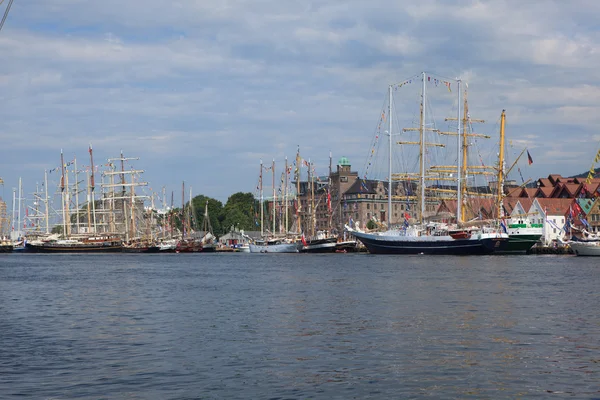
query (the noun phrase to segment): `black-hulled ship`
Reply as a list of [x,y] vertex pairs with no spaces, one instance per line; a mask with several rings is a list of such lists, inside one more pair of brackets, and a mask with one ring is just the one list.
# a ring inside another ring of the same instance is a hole
[[77,239],[54,239],[42,241],[25,242],[25,249],[27,252],[42,253],[98,253],[121,252],[123,248],[122,240],[119,237],[99,235]]
[[337,237],[330,237],[324,232],[319,231],[316,236],[307,240],[303,240],[303,245],[300,250],[300,252],[307,253],[334,253],[336,250]]

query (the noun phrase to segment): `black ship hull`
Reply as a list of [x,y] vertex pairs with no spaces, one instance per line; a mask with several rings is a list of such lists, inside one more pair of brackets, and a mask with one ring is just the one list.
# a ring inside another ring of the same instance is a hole
[[392,239],[364,233],[356,232],[352,232],[365,246],[371,254],[416,254],[439,255],[484,255],[503,250],[508,245],[508,239],[504,237],[489,237],[477,239],[472,238],[458,239],[454,239],[450,237],[399,237]]

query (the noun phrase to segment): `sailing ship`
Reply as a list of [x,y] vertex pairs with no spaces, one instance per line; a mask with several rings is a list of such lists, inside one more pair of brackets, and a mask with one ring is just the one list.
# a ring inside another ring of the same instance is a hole
[[[94,167],[91,168],[92,172],[91,177],[88,181],[88,189],[92,188],[91,200],[88,204],[88,232],[82,232],[80,221],[78,180],[76,176],[73,194],[68,182],[69,174],[68,167],[73,165],[75,175],[79,173],[75,158],[71,161],[65,163],[64,156],[61,149],[61,178],[60,182],[62,217],[62,235],[47,236],[25,242],[25,251],[41,253],[92,253],[121,252],[123,248],[123,243],[119,234],[106,232],[97,232],[94,225],[94,233],[90,228],[91,222],[89,205],[94,203],[93,189],[94,185]],[[74,216],[76,220],[73,222],[70,209],[73,195],[76,209]],[[93,167],[93,154],[91,144],[89,150],[91,164]]]
[[181,217],[182,227],[182,236],[175,246],[175,253],[198,253],[203,251],[203,246],[201,241],[195,236],[194,223],[195,219],[193,207],[193,201],[191,189],[190,190],[188,206],[186,209],[185,204],[185,184],[182,182],[182,207],[181,211],[182,213]]
[[389,129],[388,133],[389,143],[388,194],[388,216],[387,231],[366,232],[346,224],[345,229],[363,243],[371,254],[425,254],[448,255],[471,255],[490,254],[503,248],[508,240],[508,235],[497,228],[492,226],[469,226],[461,221],[461,211],[463,191],[461,187],[466,168],[461,169],[461,160],[462,156],[460,149],[466,139],[466,132],[461,133],[461,99],[460,80],[457,81],[458,89],[457,115],[458,159],[454,172],[459,172],[457,182],[457,210],[456,217],[457,223],[453,224],[425,221],[425,147],[430,144],[425,142],[425,132],[429,130],[425,125],[426,99],[426,83],[431,80],[424,71],[421,75],[422,86],[421,90],[420,121],[418,130],[420,138],[418,142],[410,143],[419,145],[419,168],[420,210],[418,224],[409,224],[408,217],[403,226],[395,228],[391,226],[392,206],[392,180],[393,175],[392,164],[393,156],[392,152],[393,120],[393,93],[394,85],[389,85],[389,104],[388,115]]
[[[275,171],[275,163],[274,159],[271,169],[273,177],[273,230],[270,237],[265,235],[264,226],[264,204],[263,181],[263,173],[264,167],[261,159],[260,165],[259,186],[260,200],[259,204],[260,210],[260,217],[261,239],[255,241],[249,244],[249,249],[250,253],[299,253],[302,244],[293,238],[289,237],[285,234],[280,237],[275,236],[276,226],[276,206],[276,194],[274,181]],[[287,199],[284,194],[286,208],[285,213],[287,219]],[[287,177],[287,164],[285,172]],[[287,186],[287,178],[286,179],[286,188]]]
[[98,253],[121,252],[123,248],[123,244],[120,237],[107,235],[96,235],[98,236],[72,237],[64,239],[56,238],[49,238],[44,240],[27,242],[25,244],[27,252],[42,253]]
[[[506,112],[502,109],[500,127],[500,143],[499,145],[497,191],[498,199],[498,217],[502,218],[501,225],[505,230],[509,237],[508,241],[502,250],[496,253],[520,254],[524,254],[534,246],[540,239],[543,233],[543,224],[532,224],[526,220],[520,220],[515,223],[511,223],[507,224],[502,216],[503,212],[502,204],[504,196],[504,179],[506,174],[504,170],[504,151]],[[509,169],[509,172],[519,160],[520,155]]]

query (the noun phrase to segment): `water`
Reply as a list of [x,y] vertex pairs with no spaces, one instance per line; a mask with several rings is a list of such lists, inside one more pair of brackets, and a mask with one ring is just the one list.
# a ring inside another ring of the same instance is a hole
[[189,398],[266,399],[433,398],[600,398],[600,272],[599,259],[569,256],[515,256],[459,257],[280,254],[50,255],[0,254],[0,398],[23,397],[59,399],[80,398],[184,399]]

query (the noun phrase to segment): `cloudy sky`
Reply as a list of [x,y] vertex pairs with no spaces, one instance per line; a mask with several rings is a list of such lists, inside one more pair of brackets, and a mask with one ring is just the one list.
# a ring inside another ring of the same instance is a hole
[[[89,165],[87,147],[93,145],[96,165],[123,152],[126,157],[140,157],[131,165],[145,171],[144,178],[154,190],[175,191],[175,202],[179,205],[182,180],[197,194],[204,194],[224,202],[236,191],[255,192],[261,158],[268,164],[274,158],[280,169],[286,156],[292,160],[299,145],[302,156],[315,162],[318,173],[326,173],[330,150],[335,163],[342,155],[349,158],[354,168],[363,176],[388,86],[425,71],[468,82],[471,116],[490,121],[476,128],[482,133],[497,134],[500,111],[507,109],[507,136],[516,154],[527,146],[535,164],[521,168],[525,179],[556,173],[567,175],[588,171],[600,144],[600,102],[600,38],[597,22],[600,16],[600,1],[496,1],[270,0],[89,1],[77,0],[15,0],[0,37],[0,139],[0,175],[5,183],[1,195],[9,201],[20,176],[26,193],[32,193],[46,170],[59,166],[61,148],[68,160],[76,155],[79,165]],[[438,111],[440,118],[451,116],[451,105]]]

